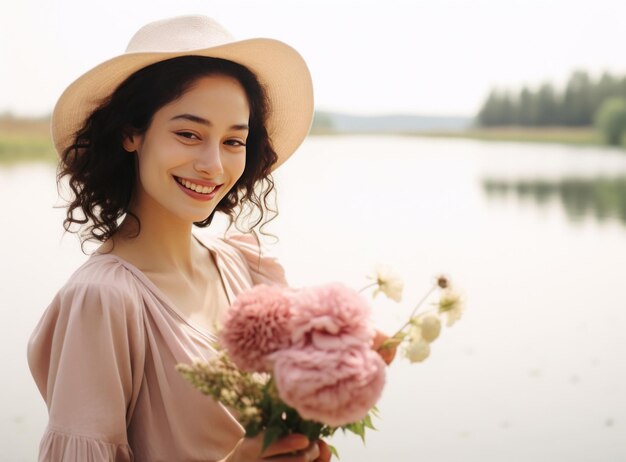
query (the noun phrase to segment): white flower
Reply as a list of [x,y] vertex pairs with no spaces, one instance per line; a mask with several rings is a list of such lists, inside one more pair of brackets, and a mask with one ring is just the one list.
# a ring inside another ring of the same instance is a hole
[[220,392],[220,397],[225,401],[229,403],[236,401],[237,397],[237,393],[232,390],[226,389],[227,388],[222,388]]
[[371,279],[375,280],[378,286],[374,292],[373,296],[376,297],[381,292],[393,300],[397,302],[401,301],[404,284],[402,280],[392,269],[389,265],[379,264],[375,268],[375,273],[367,277]]
[[413,318],[410,326],[407,335],[411,342],[412,341],[417,341],[423,338],[421,325],[418,318]]
[[421,328],[421,334],[424,339],[430,343],[437,339],[440,333],[441,329],[441,322],[438,316],[434,315],[429,315],[419,320],[419,324]]
[[259,417],[260,413],[259,409],[257,407],[251,406],[246,406],[242,411],[242,415],[250,419],[255,419],[253,418]]
[[424,339],[420,337],[411,340],[406,347],[404,352],[406,357],[413,363],[418,362],[424,361],[428,357],[430,353],[430,347],[429,342]]
[[447,317],[447,321],[446,325],[449,327],[461,318],[463,310],[463,301],[459,293],[450,288],[442,289],[439,303],[439,307],[438,309],[439,313],[445,313]]

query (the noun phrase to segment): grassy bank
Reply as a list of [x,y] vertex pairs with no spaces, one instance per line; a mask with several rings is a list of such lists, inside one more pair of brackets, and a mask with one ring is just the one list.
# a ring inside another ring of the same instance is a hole
[[[534,128],[526,127],[505,127],[503,128],[477,128],[455,131],[426,131],[377,133],[373,131],[365,132],[338,132],[328,128],[311,131],[311,136],[320,135],[327,136],[356,135],[371,136],[382,135],[395,135],[437,138],[470,139],[474,140],[507,142],[550,143],[585,146],[607,146],[599,133],[591,127],[578,128],[562,127],[538,127]],[[626,136],[624,146],[626,150]]]
[[486,141],[501,141],[522,142],[545,143],[554,143],[576,145],[595,145],[602,146],[604,143],[600,135],[592,128],[575,128],[559,127],[537,128],[528,128],[506,127],[508,128],[469,129],[464,131],[448,132],[432,132],[416,133],[411,135],[436,138],[453,138],[470,139]]
[[32,161],[56,162],[57,157],[51,141],[49,130],[49,118],[28,119],[16,118],[8,116],[2,116],[0,119],[0,164],[8,164]]
[[8,135],[0,132],[0,164],[10,164],[15,163],[40,161],[54,163],[57,159],[56,153],[49,138],[32,137],[25,135]]

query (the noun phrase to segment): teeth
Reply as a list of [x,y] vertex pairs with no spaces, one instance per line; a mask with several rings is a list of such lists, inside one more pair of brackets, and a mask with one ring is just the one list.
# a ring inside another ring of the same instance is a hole
[[207,186],[201,186],[190,182],[190,181],[177,178],[177,181],[183,185],[187,188],[199,193],[204,194],[208,194],[212,192],[215,188],[215,186],[211,187]]

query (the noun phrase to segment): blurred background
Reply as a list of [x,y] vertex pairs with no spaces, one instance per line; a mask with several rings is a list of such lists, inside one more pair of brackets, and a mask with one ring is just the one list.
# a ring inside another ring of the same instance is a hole
[[62,234],[63,206],[55,184],[56,158],[49,135],[49,116],[58,96],[70,82],[95,65],[122,52],[133,33],[146,22],[180,14],[203,13],[214,17],[240,38],[267,36],[292,44],[310,65],[316,93],[316,115],[311,134],[296,154],[276,174],[280,215],[266,229],[281,239],[267,248],[281,259],[294,286],[340,279],[358,289],[377,261],[391,264],[403,277],[407,288],[401,305],[376,299],[373,313],[380,327],[390,332],[398,328],[438,273],[446,272],[467,298],[463,319],[442,333],[426,362],[412,365],[400,357],[388,371],[388,383],[379,405],[378,431],[368,433],[365,446],[356,438],[333,438],[345,461],[626,461],[626,335],[626,300],[624,279],[626,255],[626,66],[623,33],[626,28],[626,3],[620,0],[443,0],[436,2],[390,1],[118,1],[98,2],[25,0],[0,6],[0,204],[0,312],[3,388],[0,398],[0,461],[34,461],[48,416],[26,364],[26,341],[53,295],[86,258],[75,236]]

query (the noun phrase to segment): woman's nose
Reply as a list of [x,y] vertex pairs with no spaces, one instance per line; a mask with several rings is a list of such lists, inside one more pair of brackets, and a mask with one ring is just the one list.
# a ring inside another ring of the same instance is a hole
[[217,143],[211,143],[206,145],[197,159],[195,163],[195,169],[200,172],[213,179],[219,177],[223,174],[223,168],[221,158],[221,145]]

